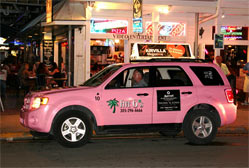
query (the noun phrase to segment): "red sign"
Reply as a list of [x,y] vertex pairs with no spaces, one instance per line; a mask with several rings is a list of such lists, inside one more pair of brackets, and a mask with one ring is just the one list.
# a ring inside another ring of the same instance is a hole
[[182,57],[183,56],[185,52],[185,48],[181,45],[176,46],[174,45],[169,45],[167,46],[167,50],[168,50],[172,57],[177,58]]
[[111,33],[120,34],[127,34],[127,28],[118,29],[114,28],[112,30],[111,28]]

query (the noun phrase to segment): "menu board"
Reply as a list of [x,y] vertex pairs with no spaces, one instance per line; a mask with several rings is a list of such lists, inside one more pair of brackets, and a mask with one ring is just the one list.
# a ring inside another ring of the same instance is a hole
[[158,112],[165,111],[180,111],[181,107],[180,98],[180,90],[158,90],[157,93],[157,110]]
[[46,65],[50,65],[54,60],[54,59],[53,52],[54,54],[53,47],[54,49],[54,44],[52,40],[44,40],[43,43],[43,60]]

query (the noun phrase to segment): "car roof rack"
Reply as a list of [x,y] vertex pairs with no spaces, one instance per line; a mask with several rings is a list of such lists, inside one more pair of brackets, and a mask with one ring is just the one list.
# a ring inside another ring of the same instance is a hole
[[192,62],[201,63],[205,63],[209,62],[208,60],[200,59],[184,58],[178,58],[180,59],[176,58],[151,58],[153,59],[143,60],[142,59],[136,60],[132,60],[129,62]]

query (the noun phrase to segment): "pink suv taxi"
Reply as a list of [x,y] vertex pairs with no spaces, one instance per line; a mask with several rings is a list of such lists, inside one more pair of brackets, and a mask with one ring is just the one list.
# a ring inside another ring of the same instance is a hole
[[220,69],[216,65],[196,60],[187,61],[183,60],[174,61],[173,59],[169,61],[159,60],[125,64],[114,64],[107,67],[78,87],[58,90],[37,92],[30,94],[25,97],[24,104],[20,116],[20,120],[21,124],[35,132],[46,133],[53,135],[60,144],[69,147],[78,147],[85,144],[91,137],[94,131],[98,134],[117,133],[159,132],[163,135],[175,135],[183,130],[185,136],[192,144],[206,144],[211,142],[215,138],[218,127],[235,122],[237,112],[236,107],[233,102],[233,93],[226,77]]

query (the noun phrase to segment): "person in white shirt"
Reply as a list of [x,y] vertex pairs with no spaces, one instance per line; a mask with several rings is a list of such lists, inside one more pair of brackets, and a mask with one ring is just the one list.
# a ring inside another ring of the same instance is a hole
[[220,56],[216,56],[215,59],[215,64],[219,66],[226,76],[230,84],[232,89],[233,89],[233,93],[235,97],[234,102],[236,103],[236,96],[235,96],[236,94],[236,76],[230,72],[226,64],[224,63],[222,63],[222,57]]
[[219,66],[226,76],[232,75],[231,74],[226,64],[222,63],[222,57],[220,56],[216,56],[215,59],[216,60],[215,64]]

